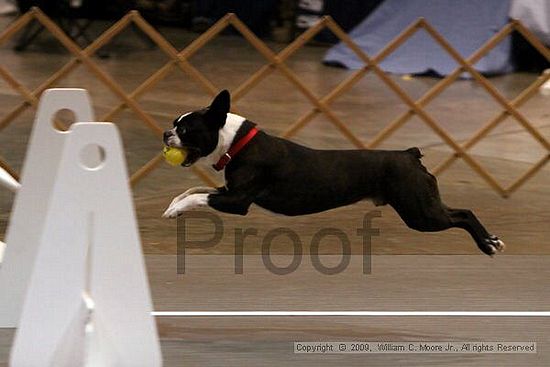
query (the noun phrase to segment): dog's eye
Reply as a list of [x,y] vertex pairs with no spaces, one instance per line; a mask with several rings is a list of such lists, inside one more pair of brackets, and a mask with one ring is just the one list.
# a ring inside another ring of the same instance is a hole
[[176,130],[179,135],[184,135],[186,132],[186,128],[184,127],[177,127]]

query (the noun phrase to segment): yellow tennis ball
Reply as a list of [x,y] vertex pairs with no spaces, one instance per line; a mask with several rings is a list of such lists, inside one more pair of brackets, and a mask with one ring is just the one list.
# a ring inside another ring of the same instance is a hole
[[184,149],[165,146],[163,150],[163,154],[166,161],[168,163],[173,166],[178,166],[182,164],[185,160],[187,156],[187,151]]

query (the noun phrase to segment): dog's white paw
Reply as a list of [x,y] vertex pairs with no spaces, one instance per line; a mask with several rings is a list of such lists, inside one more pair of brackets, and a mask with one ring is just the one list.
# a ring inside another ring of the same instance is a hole
[[191,209],[190,205],[187,203],[185,199],[177,201],[173,202],[172,202],[163,214],[162,217],[165,218],[175,218],[180,215],[187,210]]
[[506,246],[504,242],[497,237],[493,235],[492,237],[491,235],[491,239],[493,247],[499,252],[503,252],[505,250]]
[[174,199],[162,216],[164,218],[175,218],[180,215],[184,212],[200,207],[208,205],[208,194],[193,194],[180,199],[179,197]]
[[200,187],[194,187],[189,189],[183,193],[175,197],[170,204],[170,206],[174,205],[178,202],[192,195],[202,193],[215,193],[219,190],[215,189],[217,188],[198,186]]
[[179,202],[183,200],[187,195],[181,194],[173,199],[169,205],[167,210],[166,211],[172,207],[174,207]]
[[[176,205],[172,204],[165,210],[165,211],[162,215],[163,218],[175,218],[179,215],[179,211]],[[177,202],[176,203],[177,205]]]
[[498,252],[503,252],[506,246],[505,245],[503,241],[502,241],[497,237],[491,234],[489,238],[485,239],[484,244],[485,246],[481,250],[490,256],[492,256]]

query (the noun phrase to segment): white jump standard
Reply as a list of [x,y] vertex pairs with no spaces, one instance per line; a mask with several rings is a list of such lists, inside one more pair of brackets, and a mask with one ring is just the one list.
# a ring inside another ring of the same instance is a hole
[[65,108],[74,111],[78,121],[93,121],[89,99],[86,90],[70,89],[47,90],[40,103],[23,170],[22,185],[16,198],[8,230],[6,255],[0,271],[0,305],[1,327],[18,326],[10,356],[10,366],[65,367],[94,366],[161,367],[162,359],[154,318],[151,314],[152,304],[120,136],[115,125],[109,123],[81,122],[73,124],[68,132],[59,132],[52,126],[52,118],[58,110]]

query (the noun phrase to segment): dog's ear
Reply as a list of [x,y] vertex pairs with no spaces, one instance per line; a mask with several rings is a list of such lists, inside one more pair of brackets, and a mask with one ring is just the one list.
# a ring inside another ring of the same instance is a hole
[[216,96],[210,105],[209,110],[209,112],[213,112],[217,114],[222,114],[226,115],[231,107],[231,97],[226,89],[224,89]]
[[218,129],[222,127],[225,123],[227,115],[230,109],[230,94],[227,90],[223,90],[216,96],[209,107],[207,112],[206,117],[209,122],[210,127]]

